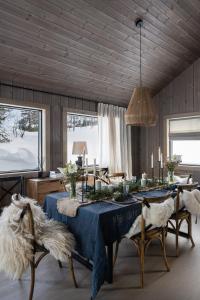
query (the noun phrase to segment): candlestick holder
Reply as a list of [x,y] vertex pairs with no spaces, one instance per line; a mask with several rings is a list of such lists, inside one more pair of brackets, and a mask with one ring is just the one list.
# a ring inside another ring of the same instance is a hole
[[96,175],[94,175],[94,193],[96,193]]
[[152,166],[151,170],[152,176],[152,181],[154,184],[154,168]]
[[82,190],[81,201],[84,202],[84,187],[85,175],[83,174],[81,178],[82,180]]
[[162,184],[164,183],[164,170],[165,169],[161,168],[161,172]]
[[159,172],[158,181],[160,184],[161,174],[161,161],[158,161],[159,171],[158,169]]

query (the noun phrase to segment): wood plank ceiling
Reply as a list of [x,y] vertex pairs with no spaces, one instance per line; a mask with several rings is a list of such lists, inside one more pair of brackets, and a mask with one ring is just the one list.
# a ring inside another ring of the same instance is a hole
[[156,93],[200,56],[200,0],[150,0],[47,0],[0,0],[0,80],[10,80],[22,86],[78,97],[124,105],[128,104],[133,88],[138,84],[139,74],[139,30],[135,28],[134,21],[138,16],[144,18],[144,27],[142,33],[142,65],[143,83]]

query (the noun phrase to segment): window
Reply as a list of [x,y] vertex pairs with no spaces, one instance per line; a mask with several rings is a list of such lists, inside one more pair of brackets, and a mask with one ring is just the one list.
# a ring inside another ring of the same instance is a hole
[[68,163],[70,160],[74,163],[77,159],[77,155],[73,155],[72,152],[73,147],[73,143],[79,141],[86,142],[87,144],[87,149],[88,153],[86,156],[88,159],[88,164],[93,164],[94,162],[94,158],[96,158],[96,160],[97,164],[99,160],[98,157],[98,117],[96,116],[86,115],[82,114],[68,113],[67,116],[67,159]]
[[0,173],[9,172],[32,171],[37,171],[41,169],[42,163],[41,159],[42,155],[42,110],[23,107],[6,105],[0,104]]
[[169,156],[176,154],[182,156],[182,165],[200,165],[200,117],[194,116],[195,117],[176,118],[168,120],[168,126]]

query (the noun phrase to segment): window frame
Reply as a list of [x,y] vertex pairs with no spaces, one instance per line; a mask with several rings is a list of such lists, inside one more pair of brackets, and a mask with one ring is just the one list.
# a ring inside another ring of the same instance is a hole
[[[191,118],[199,117],[200,119],[200,112],[196,112],[192,113],[186,113],[178,114],[166,115],[164,118],[164,156],[169,158],[171,150],[170,139],[170,135],[169,130],[170,130],[169,126],[170,120],[176,119]],[[198,137],[197,141],[198,140],[200,140],[200,133],[192,132],[190,133],[172,133],[171,136],[172,138],[173,136],[174,140],[181,140],[182,137],[186,138],[187,140],[194,139],[194,137]],[[200,171],[200,163],[199,165],[185,164],[180,164],[178,167],[178,169],[183,171],[194,170]]]
[[67,133],[66,135],[67,129],[67,125],[66,118],[68,113],[75,114],[91,116],[98,117],[98,113],[94,111],[81,110],[77,109],[69,108],[65,107],[63,110],[63,157],[62,162],[63,160],[63,165],[65,165],[67,161]]
[[23,175],[29,174],[34,176],[34,174],[36,174],[41,171],[45,172],[49,170],[50,168],[50,107],[47,105],[40,104],[36,102],[35,103],[27,101],[23,101],[11,99],[1,98],[0,96],[0,105],[2,105],[14,107],[31,109],[40,110],[41,112],[41,125],[40,123],[41,130],[39,135],[38,136],[41,135],[41,168],[38,170],[21,170],[2,172],[0,170],[0,176]]

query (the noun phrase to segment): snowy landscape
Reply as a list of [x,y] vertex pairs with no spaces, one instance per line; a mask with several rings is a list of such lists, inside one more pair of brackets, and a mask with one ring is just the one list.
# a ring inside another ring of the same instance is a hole
[[39,112],[34,110],[20,109],[9,108],[1,108],[0,113],[0,172],[5,172],[29,170],[34,170],[38,169],[38,152],[39,147],[38,143],[39,125]]

